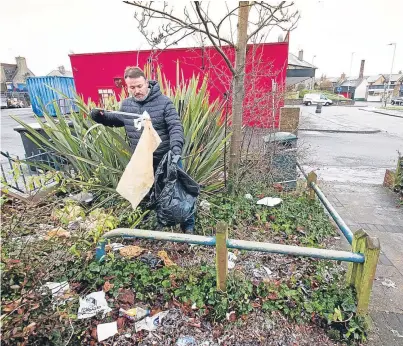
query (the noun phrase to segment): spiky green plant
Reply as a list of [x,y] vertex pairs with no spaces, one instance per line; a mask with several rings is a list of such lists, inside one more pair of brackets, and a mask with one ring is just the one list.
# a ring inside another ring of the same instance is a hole
[[[68,162],[68,169],[65,174],[73,173],[73,177],[88,185],[89,189],[98,189],[113,192],[129,160],[132,152],[126,139],[126,135],[123,128],[109,128],[93,122],[88,116],[89,108],[95,105],[90,101],[87,105],[80,97],[76,96],[74,101],[79,111],[72,111],[68,118],[63,115],[55,101],[56,118],[52,117],[43,106],[43,115],[46,123],[42,122],[40,118],[36,119],[46,134],[45,137],[17,118],[14,119],[25,127],[31,140],[41,147],[65,158]],[[228,142],[225,132],[220,105],[217,101],[210,103],[207,88],[207,78],[200,82],[199,77],[193,77],[186,84],[184,80],[173,90],[159,69],[158,78],[162,91],[171,98],[178,109],[179,102],[183,100],[183,109],[181,116],[186,140],[183,152],[185,170],[197,181],[204,186],[206,191],[215,191],[223,186],[222,172],[224,164],[223,159],[223,152]],[[120,102],[113,96],[107,103],[107,109],[118,109]]]

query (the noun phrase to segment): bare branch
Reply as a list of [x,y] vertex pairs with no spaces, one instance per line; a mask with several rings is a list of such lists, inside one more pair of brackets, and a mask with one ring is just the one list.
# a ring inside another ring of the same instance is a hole
[[[124,0],[123,3],[147,10],[151,12],[148,16],[155,18],[154,13],[162,15],[162,18],[175,22],[181,25],[185,28],[190,29],[201,32],[207,35],[207,32],[196,25],[201,23],[189,23],[173,15],[171,10],[171,13],[165,12],[166,3],[163,10],[159,10],[155,8],[151,7],[152,6],[152,2],[149,3],[149,5],[143,5],[143,3],[139,1],[135,1],[131,2],[131,1]],[[232,42],[224,38],[221,38],[214,34],[210,33],[211,36],[216,39],[220,39],[229,45],[234,46]]]
[[224,59],[227,65],[231,72],[234,76],[237,74],[231,62],[227,56],[223,51],[217,44],[213,38],[208,28],[208,25],[200,9],[200,3],[199,1],[195,1],[196,11],[203,24],[205,28],[205,31],[210,40],[214,46],[215,48]]

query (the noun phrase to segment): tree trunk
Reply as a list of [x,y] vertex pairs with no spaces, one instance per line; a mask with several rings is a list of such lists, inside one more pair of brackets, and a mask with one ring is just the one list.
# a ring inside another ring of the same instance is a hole
[[232,132],[230,148],[229,171],[229,187],[230,191],[233,190],[233,184],[235,183],[241,155],[242,134],[243,102],[245,93],[244,88],[245,67],[247,40],[248,19],[249,13],[249,1],[240,1],[239,6],[237,38],[235,69],[236,73],[233,77],[232,84]]

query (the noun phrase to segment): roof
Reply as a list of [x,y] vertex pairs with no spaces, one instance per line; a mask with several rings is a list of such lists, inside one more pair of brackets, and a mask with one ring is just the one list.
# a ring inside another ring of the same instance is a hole
[[47,75],[47,76],[51,76],[68,77],[73,77],[73,75],[72,71],[66,71],[63,73],[59,72],[61,71],[57,69],[58,70],[53,70],[48,74]]
[[17,65],[15,64],[0,63],[3,68],[5,73],[6,78],[6,82],[12,82],[15,75],[17,71]]
[[[402,78],[403,80],[403,74],[392,74],[391,77],[391,82],[396,82],[401,80]],[[386,82],[390,81],[389,80],[389,73],[388,75],[384,75]]]
[[309,80],[313,78],[310,77],[286,77],[286,87],[298,84],[304,82],[305,80]]
[[342,87],[356,87],[361,84],[361,83],[363,79],[357,78],[350,78],[352,79],[348,79],[341,84]]
[[317,69],[317,67],[303,60],[299,60],[299,58],[295,55],[291,53],[289,53],[288,56],[288,65],[298,66],[308,68]]
[[382,75],[380,74],[376,75],[373,75],[368,77],[367,80],[369,83],[373,83],[377,81]]

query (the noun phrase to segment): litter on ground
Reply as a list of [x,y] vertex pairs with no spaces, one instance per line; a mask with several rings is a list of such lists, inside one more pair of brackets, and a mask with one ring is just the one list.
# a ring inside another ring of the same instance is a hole
[[260,205],[264,205],[269,207],[273,207],[278,205],[282,203],[283,200],[280,198],[266,197],[264,198],[259,200],[256,204]]
[[112,310],[110,309],[105,298],[105,291],[100,291],[98,292],[94,292],[88,295],[83,298],[80,297],[79,302],[79,308],[77,316],[78,319],[83,319],[92,317],[101,312],[105,315]]
[[98,340],[99,342],[107,339],[110,337],[111,337],[118,333],[117,326],[117,322],[115,321],[116,322],[106,323],[105,323],[97,325],[97,332]]

